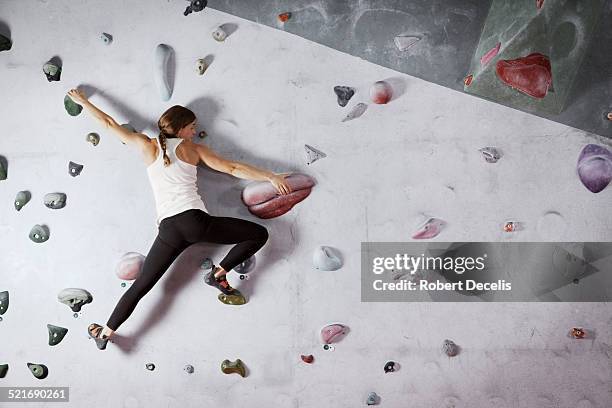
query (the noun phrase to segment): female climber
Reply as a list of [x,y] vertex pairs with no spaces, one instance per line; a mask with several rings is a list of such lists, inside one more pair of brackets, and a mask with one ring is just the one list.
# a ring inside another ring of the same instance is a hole
[[155,199],[157,216],[158,234],[145,259],[140,275],[120,299],[105,326],[93,323],[88,326],[88,335],[94,339],[98,348],[103,350],[111,336],[131,314],[140,300],[148,293],[182,251],[192,244],[198,242],[209,242],[223,244],[235,244],[218,266],[214,266],[204,277],[205,282],[226,294],[237,293],[226,280],[226,273],[256,253],[267,242],[268,234],[266,227],[249,221],[235,218],[211,216],[197,192],[197,166],[200,161],[215,170],[248,180],[269,181],[282,196],[292,191],[285,178],[289,173],[277,174],[242,163],[224,159],[205,146],[191,142],[191,138],[195,135],[196,117],[192,111],[182,106],[173,106],[163,113],[157,122],[160,132],[158,138],[150,138],[144,134],[132,132],[119,125],[115,120],[92,104],[80,90],[72,89],[67,93],[75,102],[82,105],[92,116],[117,135],[123,143],[134,146],[141,151]]

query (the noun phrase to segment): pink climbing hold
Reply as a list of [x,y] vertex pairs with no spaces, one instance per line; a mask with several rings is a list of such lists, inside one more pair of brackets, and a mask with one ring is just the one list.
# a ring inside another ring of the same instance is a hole
[[347,327],[341,324],[331,324],[326,326],[321,329],[321,337],[324,344],[330,344],[340,339],[346,332]]
[[393,94],[393,90],[390,84],[385,81],[378,81],[373,84],[370,90],[370,96],[373,103],[380,104],[384,104],[388,103],[391,99]]
[[122,256],[116,267],[115,273],[120,279],[125,280],[135,280],[139,275],[142,269],[143,264],[145,259],[145,256],[139,253],[133,252],[128,252]]
[[501,46],[501,42],[498,42],[495,47],[494,47],[487,52],[481,57],[480,62],[482,66],[486,65],[497,55],[499,51]]
[[536,0],[536,6],[538,10],[542,8],[544,3],[544,0]]
[[242,196],[243,203],[247,206],[250,213],[262,219],[267,219],[277,217],[286,213],[298,203],[305,199],[310,193],[315,183],[311,177],[303,174],[292,174],[285,179],[291,188],[292,192],[286,195],[280,195],[271,183],[267,182],[257,182],[247,185],[243,191]]
[[496,67],[496,71],[497,75],[501,81],[515,89],[532,97],[540,99],[545,97],[552,82],[551,66],[548,57],[539,53],[533,53],[523,57],[512,60],[498,60]]
[[418,230],[412,237],[412,239],[428,239],[436,237],[439,234],[446,224],[443,220],[436,218],[429,218]]

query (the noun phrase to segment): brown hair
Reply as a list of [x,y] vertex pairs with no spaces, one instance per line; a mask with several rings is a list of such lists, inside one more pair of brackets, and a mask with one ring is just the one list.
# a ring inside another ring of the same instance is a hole
[[160,131],[159,139],[163,152],[164,166],[168,166],[170,164],[170,160],[166,152],[166,138],[174,138],[178,137],[177,134],[182,128],[188,125],[196,119],[195,114],[189,109],[179,105],[175,105],[166,110],[161,116],[158,121],[158,127]]

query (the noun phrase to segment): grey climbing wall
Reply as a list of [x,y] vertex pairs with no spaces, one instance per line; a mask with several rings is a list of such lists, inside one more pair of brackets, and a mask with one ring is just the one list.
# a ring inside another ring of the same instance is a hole
[[[469,74],[470,62],[474,56],[491,6],[491,0],[358,0],[315,0],[311,1],[289,0],[285,1],[263,0],[256,2],[244,0],[209,0],[209,7],[289,32],[376,63],[460,91],[464,90],[463,78]],[[501,100],[495,101],[520,109],[524,109],[546,118],[607,137],[612,137],[612,123],[604,117],[612,108],[612,53],[606,51],[606,44],[612,43],[612,26],[600,22],[612,19],[612,8],[610,1],[546,0],[543,7],[555,6],[557,10],[594,7],[602,15],[585,21],[593,26],[585,27],[586,31],[593,30],[592,42],[580,44],[585,57],[575,73],[576,80],[564,88],[564,108],[559,114],[553,110],[536,112]],[[399,35],[419,36],[421,40],[403,52],[396,47],[393,39]],[[282,24],[276,16],[284,12],[292,12],[292,17]],[[536,0],[525,0],[534,10],[536,6]]]

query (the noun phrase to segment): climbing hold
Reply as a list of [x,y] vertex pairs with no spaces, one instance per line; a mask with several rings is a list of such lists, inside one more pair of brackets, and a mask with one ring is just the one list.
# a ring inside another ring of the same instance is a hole
[[27,363],[27,365],[34,377],[38,379],[43,379],[47,377],[48,373],[48,369],[45,365],[41,364]]
[[385,81],[378,81],[374,83],[370,89],[370,96],[373,103],[380,104],[384,104],[388,103],[391,99],[393,94],[393,90],[390,84]]
[[199,75],[203,75],[206,70],[208,67],[207,63],[206,63],[205,59],[197,59],[196,62],[196,71]]
[[334,351],[335,349],[336,348],[332,345],[328,344],[324,344],[323,347],[324,350],[327,351]]
[[0,378],[4,378],[6,375],[8,371],[9,365],[7,364],[0,364]]
[[50,346],[54,346],[60,343],[68,332],[68,329],[66,328],[61,327],[52,325],[51,324],[47,324],[49,338],[48,339],[48,343]]
[[421,40],[421,37],[417,36],[413,36],[401,35],[402,36],[397,36],[394,38],[394,42],[399,51],[405,51]]
[[536,229],[540,236],[549,240],[558,241],[562,236],[566,229],[567,224],[563,216],[559,213],[555,211],[549,211],[539,218],[538,220]]
[[314,250],[313,257],[313,264],[315,269],[326,271],[333,271],[342,268],[342,260],[339,251],[333,248],[325,246],[319,246]]
[[497,55],[499,51],[501,46],[501,42],[498,42],[495,47],[494,47],[488,51],[482,56],[480,60],[481,66],[483,66],[487,64]]
[[194,367],[191,365],[186,365],[184,368],[185,371],[189,374],[195,373],[194,372]]
[[65,109],[70,116],[78,116],[82,111],[83,107],[80,105],[74,102],[70,96],[66,95],[64,98],[64,105]]
[[235,269],[233,270],[240,274],[246,274],[253,270],[256,264],[256,259],[255,255],[253,255],[240,264],[233,268]]
[[358,104],[354,106],[344,118],[342,121],[343,122],[349,121],[357,118],[363,115],[367,109],[368,105],[364,103],[358,103]]
[[228,35],[226,31],[224,30],[222,26],[220,26],[216,28],[212,33],[213,38],[217,41],[220,42],[224,41],[227,37]]
[[80,317],[79,316],[79,314],[77,313],[73,313],[73,317],[76,318]]
[[219,301],[220,301],[225,304],[230,305],[242,305],[246,304],[246,300],[244,296],[236,289],[234,289],[233,294],[229,295],[223,294],[225,293],[220,293],[218,296]]
[[496,163],[501,157],[501,153],[494,147],[485,147],[480,149],[479,150],[479,151],[487,162],[490,163]]
[[537,9],[541,9],[543,7],[544,1],[545,0],[536,0],[536,5]]
[[207,257],[207,258],[204,259],[201,265],[201,268],[208,271],[208,270],[212,269],[214,265],[212,259]]
[[86,139],[86,141],[90,143],[94,146],[97,146],[100,140],[100,136],[96,133],[92,133],[94,132],[87,134]]
[[47,208],[54,209],[60,209],[66,206],[66,194],[62,193],[49,193],[44,196],[44,204]]
[[43,71],[46,77],[49,82],[56,81],[60,81],[61,73],[62,69],[58,61],[53,59],[43,65]]
[[85,305],[92,302],[93,298],[91,294],[87,291],[83,289],[75,288],[68,288],[61,291],[58,295],[58,301],[70,307],[73,312],[80,312],[81,308]]
[[84,166],[80,164],[75,163],[71,161],[69,163],[69,174],[73,177],[79,176]]
[[113,39],[112,35],[103,32],[100,36],[100,37],[102,41],[105,45],[109,45],[112,43]]
[[607,113],[606,118],[611,121],[612,121],[612,112],[608,112],[610,113]]
[[147,363],[145,366],[146,369],[150,371],[153,371],[155,368],[155,364],[151,363]]
[[242,361],[238,358],[234,363],[227,359],[222,362],[221,367],[222,372],[226,374],[236,373],[243,377],[247,376],[246,375],[246,370],[244,365]]
[[127,285],[125,282],[122,282],[121,285],[121,287],[125,288]]
[[446,222],[440,219],[436,218],[430,218],[422,224],[415,234],[413,234],[412,239],[428,239],[436,237],[442,230],[446,226]]
[[208,134],[204,131],[200,131],[198,135],[200,139],[202,139],[206,137],[207,135]]
[[540,99],[545,97],[552,82],[551,66],[548,57],[539,53],[533,53],[523,57],[512,60],[498,60],[496,67],[496,74],[502,82],[523,93],[532,97]]
[[380,400],[380,397],[374,392],[370,392],[368,395],[366,402],[367,405],[378,405]]
[[186,1],[190,1],[190,5],[186,8],[183,14],[186,16],[192,13],[193,12],[199,12],[203,10],[207,5],[207,0],[188,0]]
[[3,157],[0,156],[0,180],[6,180],[7,178],[7,168],[4,163]]
[[515,221],[506,221],[504,224],[503,228],[504,232],[509,232],[507,233],[519,231],[518,230],[519,228],[519,223]]
[[19,211],[30,201],[31,195],[29,191],[21,191],[17,193],[17,194],[14,201],[14,206],[17,211]]
[[278,19],[281,23],[285,23],[286,22],[291,18],[292,14],[290,12],[286,12],[278,15]]
[[3,51],[7,51],[11,49],[12,47],[12,42],[9,38],[5,36],[0,34],[0,52]]
[[242,193],[242,201],[247,206],[250,213],[262,219],[267,219],[277,217],[284,214],[309,195],[314,184],[314,180],[309,176],[302,174],[292,174],[284,179],[291,186],[292,192],[285,195],[279,195],[275,187],[269,182],[254,182],[246,186]]
[[250,278],[246,275],[242,274],[240,276],[240,280],[246,280],[244,279],[248,280]]
[[586,336],[586,332],[584,329],[575,327],[570,330],[570,336],[576,339],[584,339]]
[[321,329],[321,338],[324,344],[330,344],[339,341],[347,332],[347,327],[341,324],[331,324],[326,326]]
[[389,361],[385,364],[384,368],[384,372],[387,373],[391,372],[395,372],[397,369],[398,364],[393,361]]
[[314,356],[312,355],[301,355],[301,357],[302,361],[308,364],[312,364],[314,360]]
[[456,356],[459,352],[459,347],[451,340],[446,339],[443,343],[442,348],[442,350],[447,356],[452,357]]
[[470,86],[473,80],[473,75],[471,74],[467,76],[465,76],[463,81],[465,86]]
[[335,86],[334,91],[337,96],[337,102],[341,107],[345,107],[348,103],[350,99],[354,96],[355,92],[355,89],[347,86]]
[[612,179],[612,152],[605,147],[593,144],[589,144],[584,147],[579,156],[577,166],[577,171],[580,179],[584,186],[593,193],[597,193],[605,189]]
[[9,305],[9,292],[7,291],[4,291],[0,292],[0,316],[5,314],[8,309]]
[[34,242],[38,243],[42,243],[48,240],[49,238],[49,231],[47,227],[46,226],[42,226],[37,224],[31,230],[29,234],[29,238]]
[[167,101],[170,99],[172,92],[169,81],[168,63],[172,53],[172,48],[165,44],[158,44],[155,50],[154,61],[155,73],[154,77],[162,100]]
[[115,273],[120,279],[127,280],[134,280],[138,277],[141,272],[143,264],[145,260],[145,256],[139,253],[135,252],[128,252],[122,255],[115,269]]
[[307,158],[307,164],[309,165],[322,158],[328,157],[326,155],[326,154],[319,150],[313,147],[306,144],[304,145]]

